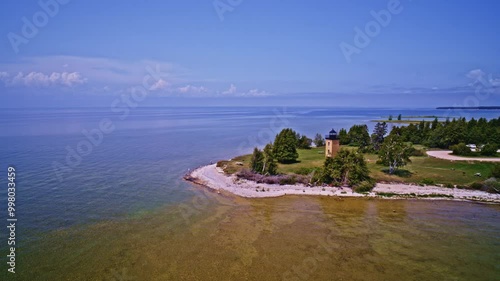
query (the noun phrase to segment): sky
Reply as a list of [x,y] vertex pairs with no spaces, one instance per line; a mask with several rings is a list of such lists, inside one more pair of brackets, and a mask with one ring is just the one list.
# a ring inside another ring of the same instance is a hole
[[43,107],[108,107],[113,100],[131,98],[142,106],[277,106],[389,107],[482,106],[500,105],[500,15],[500,0],[368,0],[364,1],[342,0],[288,1],[266,0],[100,1],[58,0],[20,1],[0,1],[0,108]]

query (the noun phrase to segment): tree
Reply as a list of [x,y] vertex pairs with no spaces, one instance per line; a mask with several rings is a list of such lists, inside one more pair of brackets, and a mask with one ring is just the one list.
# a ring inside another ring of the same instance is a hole
[[313,141],[316,146],[316,147],[320,147],[325,145],[325,141],[323,137],[320,133],[317,133],[315,136],[314,140]]
[[348,145],[350,142],[349,136],[346,130],[347,129],[341,128],[338,134],[339,140],[340,145]]
[[273,146],[273,154],[276,160],[280,163],[288,163],[295,162],[298,157],[298,154],[296,150],[297,141],[295,132],[291,128],[286,128],[281,131],[276,137]]
[[260,150],[256,147],[255,146],[250,162],[250,166],[251,170],[257,173],[262,173],[264,165],[264,156],[261,150]]
[[301,135],[297,142],[297,148],[304,149],[309,149],[311,148],[312,140],[305,135]]
[[364,181],[369,180],[369,172],[366,163],[362,154],[356,151],[350,151],[342,148],[334,158],[327,158],[324,163],[323,174],[324,172],[323,180],[324,182],[336,185],[346,185],[353,186]]
[[471,155],[472,153],[471,149],[464,143],[459,143],[459,144],[451,146],[450,145],[450,150],[451,148],[453,154],[457,155],[466,156]]
[[388,120],[391,121],[393,120],[393,116],[391,115],[389,115]]
[[397,118],[398,121],[401,121],[402,120],[402,116],[400,113]]
[[273,152],[273,145],[271,144],[267,144],[264,149],[263,152],[263,166],[262,173],[264,174],[268,174],[273,175],[277,174],[277,165],[274,158]]
[[389,135],[384,141],[380,149],[379,154],[379,161],[389,166],[389,172],[391,175],[394,171],[410,162],[411,145],[403,142],[400,136],[396,135]]
[[387,134],[387,123],[385,122],[378,122],[375,126],[372,136],[372,143],[375,151],[377,151],[380,149],[380,145],[383,143],[385,135]]
[[434,130],[439,126],[439,122],[437,116],[432,122],[431,127],[432,132]]
[[350,129],[348,135],[350,142],[351,145],[358,146],[362,152],[366,151],[371,141],[370,135],[369,134],[367,125],[353,125]]
[[493,156],[497,154],[498,146],[494,144],[485,144],[481,150],[481,155],[488,156]]

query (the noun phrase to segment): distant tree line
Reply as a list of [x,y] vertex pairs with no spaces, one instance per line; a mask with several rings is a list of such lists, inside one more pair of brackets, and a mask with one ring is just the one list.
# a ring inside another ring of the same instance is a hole
[[[390,135],[397,135],[401,137],[401,141],[416,144],[421,144],[431,148],[451,149],[451,146],[462,143],[467,144],[485,145],[489,144],[489,147],[496,146],[500,146],[500,117],[496,119],[486,120],[484,117],[477,120],[473,118],[467,122],[465,118],[452,119],[448,119],[444,122],[439,122],[437,118],[432,121],[422,121],[417,124],[410,124],[406,126],[395,127],[391,130]],[[375,125],[376,126],[371,136],[366,125],[354,125],[348,130],[342,128],[339,132],[340,145],[358,146],[363,152],[378,152],[387,134],[387,124],[384,122],[380,122]]]
[[500,118],[488,120],[481,118],[477,120],[473,118],[467,122],[465,118],[461,118],[450,120],[448,119],[444,122],[439,122],[436,117],[433,121],[429,122],[423,121],[417,124],[409,124],[408,126],[394,127],[390,134],[395,134],[400,135],[403,141],[410,142],[414,144],[421,144],[433,148],[439,148],[448,149],[452,146],[462,143],[479,145],[484,144],[489,144],[500,145]]

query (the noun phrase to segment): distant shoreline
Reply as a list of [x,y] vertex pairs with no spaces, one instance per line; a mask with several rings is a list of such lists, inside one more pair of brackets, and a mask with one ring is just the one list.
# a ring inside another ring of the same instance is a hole
[[227,192],[241,197],[250,198],[258,198],[277,197],[287,195],[314,195],[348,197],[364,197],[394,199],[418,199],[441,200],[469,201],[500,204],[500,194],[494,194],[476,190],[469,190],[454,188],[450,188],[435,186],[422,186],[398,183],[378,183],[371,192],[364,194],[353,192],[351,188],[345,187],[317,186],[306,186],[302,184],[288,185],[278,185],[259,183],[242,179],[238,179],[235,175],[228,175],[214,164],[210,164],[196,169],[184,176],[184,179],[191,182],[208,188],[218,192]]
[[451,106],[453,107],[438,107],[435,109],[466,109],[483,110],[500,110],[500,106],[488,106],[470,107],[457,107]]

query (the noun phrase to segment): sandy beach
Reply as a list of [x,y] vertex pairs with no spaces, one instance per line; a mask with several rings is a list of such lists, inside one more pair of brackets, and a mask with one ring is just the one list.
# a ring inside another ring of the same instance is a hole
[[[258,183],[242,179],[238,179],[233,175],[226,175],[216,164],[212,164],[196,169],[184,177],[187,180],[199,184],[219,192],[228,192],[242,197],[251,198],[276,197],[287,195],[317,195],[347,197],[370,197],[393,198],[408,198],[409,194],[422,196],[440,194],[454,197],[417,197],[420,199],[437,199],[460,200],[469,200],[496,203],[500,203],[500,194],[493,194],[481,191],[433,186],[424,186],[396,183],[378,183],[372,191],[368,194],[361,194],[353,192],[350,188],[344,187],[323,187],[319,186],[311,187],[300,184],[294,185],[277,185]],[[377,195],[377,193],[393,193],[401,196],[384,197]]]

